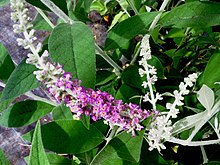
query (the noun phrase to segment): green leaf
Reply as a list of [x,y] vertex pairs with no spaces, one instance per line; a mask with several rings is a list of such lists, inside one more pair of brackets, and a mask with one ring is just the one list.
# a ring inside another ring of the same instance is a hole
[[121,77],[125,84],[136,88],[142,89],[142,81],[140,76],[138,72],[138,67],[136,65],[132,65],[128,67],[127,67],[122,73]]
[[208,62],[203,73],[202,74],[199,79],[199,83],[201,87],[202,84],[205,84],[211,88],[212,88],[216,87],[215,82],[220,82],[220,69],[216,69],[219,68],[220,58],[220,52],[218,51],[216,51],[211,57]]
[[47,157],[49,161],[50,165],[77,165],[77,163],[75,163],[75,162],[71,160],[56,154],[52,153],[48,153],[47,156]]
[[86,116],[85,114],[83,115],[82,116],[81,120],[85,127],[89,130],[90,128],[90,116]]
[[108,10],[105,3],[101,0],[96,0],[95,2],[94,0],[90,7],[91,12],[93,10],[94,10],[98,11],[101,15],[105,15]]
[[[4,101],[1,101],[0,104],[0,112],[1,112],[9,107],[9,106],[14,99],[14,98]],[[0,100],[1,98],[2,94],[0,91]]]
[[140,0],[132,0],[133,3],[136,9],[139,11],[139,10],[141,6],[142,1]]
[[91,5],[93,1],[94,0],[84,0],[84,7],[86,12],[88,13],[90,10]]
[[[136,90],[136,89],[129,86],[125,84],[122,84],[118,91],[117,92],[115,98],[118,100],[123,100],[123,102],[131,102],[131,97],[136,96],[140,95],[139,94],[138,90]],[[135,99],[133,100],[132,101],[138,104],[139,103],[139,99]]]
[[220,3],[214,2],[208,2],[194,1],[196,2],[192,2],[181,5],[180,6],[173,9],[164,16],[159,23],[160,24],[164,27],[165,26],[170,26],[178,28],[192,27],[201,28],[218,25],[220,24]]
[[33,22],[33,29],[37,30],[52,31],[52,28],[43,17],[39,14],[37,14],[37,15]]
[[[8,79],[10,75],[13,71],[15,67],[12,60],[4,46],[1,43],[0,46],[0,79],[2,80],[6,80]],[[5,69],[6,68],[8,69]]]
[[105,135],[106,133],[107,135],[108,129],[108,125],[104,124],[105,123],[101,120],[99,120],[97,121],[92,123],[92,125],[98,129],[101,133]]
[[114,89],[115,85],[116,84],[118,84],[114,81],[111,82],[105,85],[102,85],[100,88],[101,91],[103,91],[107,92],[112,95],[115,96],[116,92],[115,87]]
[[210,111],[214,104],[215,98],[214,93],[208,86],[204,85],[203,85],[201,89],[197,92],[198,96],[198,99],[203,106],[209,111]]
[[96,148],[91,150],[83,153],[78,154],[74,155],[80,160],[81,164],[83,164],[87,165],[88,164],[89,165],[93,159],[95,155],[96,155],[98,151],[98,147]]
[[33,137],[31,150],[30,152],[30,156],[28,164],[31,165],[50,165],[49,161],[48,160],[45,152],[44,149],[41,137],[41,133],[40,122],[38,121],[36,125],[36,126]]
[[115,74],[109,71],[103,70],[99,70],[101,71],[97,71],[96,81],[96,85],[101,85],[105,84],[114,79],[117,77]]
[[209,162],[202,165],[220,165],[220,161],[211,161]]
[[[63,11],[66,13],[68,13],[67,6],[67,5],[66,1],[56,0],[50,0]],[[27,2],[35,6],[44,10],[46,10],[51,11],[39,0],[27,0]]]
[[73,118],[73,116],[70,110],[71,109],[67,107],[63,104],[61,105],[60,105],[54,108],[52,112],[52,116],[54,120],[60,120],[65,119],[72,120]]
[[139,162],[140,157],[141,147],[142,145],[144,132],[142,131],[136,137],[132,137],[131,134],[124,132],[120,134],[111,140],[108,144],[95,158],[92,162],[91,165],[116,165],[114,164],[121,165],[135,163]]
[[21,62],[12,73],[9,78],[7,82],[6,86],[3,91],[2,96],[0,101],[3,101],[11,99],[16,97],[26,92],[36,88],[40,86],[40,84],[35,77],[36,76],[32,73],[37,69],[32,65],[27,64],[26,65],[25,60]]
[[82,80],[82,85],[86,87],[94,88],[96,77],[95,78],[96,73],[95,58],[95,52],[94,41],[92,33],[88,27],[84,24],[80,22],[77,22],[72,25],[68,24],[62,23],[64,24],[59,24],[53,31],[49,39],[49,48],[50,54],[53,60],[54,61],[58,62],[64,65],[64,70],[73,74],[73,77]]
[[146,32],[146,30],[150,25],[153,20],[158,13],[159,12],[151,12],[149,13],[145,13],[135,16],[129,18],[121,22],[117,25],[111,29],[106,40],[105,46],[105,50],[115,49],[121,47],[122,47],[125,45],[133,38],[137,35],[141,33]]
[[119,13],[115,15],[112,21],[111,25],[108,30],[112,29],[119,21],[119,20],[125,13],[122,11],[119,12]]
[[146,62],[149,62],[147,63],[153,66],[157,69],[157,77],[160,78],[164,78],[164,73],[162,64],[159,59],[155,56],[152,56],[152,58]]
[[0,6],[8,5],[7,4],[11,1],[9,0],[0,0]]
[[6,156],[5,157],[4,153],[0,147],[0,164],[3,165],[10,165],[10,163]]
[[148,142],[145,140],[143,140],[142,149],[141,147],[141,152],[140,163],[138,164],[143,165],[169,165],[168,161],[166,161],[163,159],[163,155],[162,155],[156,150],[150,151],[148,150],[149,146]]
[[[77,120],[56,120],[58,121],[51,122],[42,126],[41,131],[42,129],[42,138],[44,146],[44,147],[52,151],[59,153],[73,153],[73,154],[85,152],[90,150],[94,148],[99,145],[103,141],[104,137],[102,133],[95,127],[91,124],[89,130],[85,127],[81,121]],[[26,140],[30,140],[33,132],[30,132],[23,136]]]
[[184,29],[182,29],[174,28],[170,30],[169,33],[164,37],[169,38],[178,38],[185,37],[186,36],[185,31]]
[[53,108],[54,107],[46,103],[37,101],[27,100],[28,101],[20,102],[19,102],[10,107],[6,110],[4,111],[0,117],[0,125],[7,127],[19,127],[23,126],[28,125],[36,121],[50,112]]

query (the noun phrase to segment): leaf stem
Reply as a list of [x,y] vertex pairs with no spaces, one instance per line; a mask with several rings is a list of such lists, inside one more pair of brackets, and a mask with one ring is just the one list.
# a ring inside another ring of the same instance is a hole
[[131,60],[130,65],[133,65],[137,59],[137,58],[139,55],[141,48],[140,46],[139,46],[133,58],[132,57],[132,62]]
[[59,104],[56,103],[45,98],[40,97],[36,95],[31,92],[27,92],[23,95],[29,96],[27,97],[30,97],[35,100],[44,102],[54,106],[58,106]]
[[105,148],[111,140],[115,135],[118,129],[118,127],[116,126],[114,126],[109,135],[106,139],[105,137],[106,143],[104,146],[105,147],[102,147],[100,151],[96,154],[90,164],[94,164],[93,163],[96,158]]
[[121,7],[124,12],[129,16],[127,17],[131,17],[131,16],[123,5],[121,5],[120,0],[116,0]]
[[51,27],[51,28],[55,28],[55,27],[48,17],[46,16],[44,12],[40,9],[36,7],[35,8],[37,11],[44,19]]
[[118,71],[123,70],[123,69],[114,62],[106,53],[107,52],[104,52],[96,43],[95,45],[96,49],[96,53],[106,60],[108,63]]
[[52,11],[57,15],[63,20],[67,23],[73,24],[75,22],[67,16],[64,12],[51,1],[49,0],[39,0],[44,4]]
[[163,12],[165,8],[166,7],[170,0],[164,0],[159,10],[160,12],[155,18],[151,24],[149,28],[149,34],[151,34],[156,26],[156,25],[158,22],[162,14],[162,10]]
[[138,15],[139,13],[131,0],[127,0],[127,1],[132,9],[135,13],[135,15]]
[[180,144],[184,146],[201,146],[215,144],[220,143],[220,139],[214,140],[199,141],[191,141],[189,142],[185,140],[174,138],[176,137],[170,137],[172,138],[166,141],[168,141],[173,143]]
[[105,147],[107,145],[114,136],[116,133],[118,129],[118,127],[116,126],[114,126],[109,135],[105,140],[106,140],[106,144]]
[[[36,95],[29,91],[29,92],[24,93],[23,95],[27,96],[35,100],[41,101],[49,104],[55,106],[59,105],[58,104],[49,100],[45,98],[40,97]],[[4,84],[4,83],[0,81],[0,86],[4,88],[5,88],[6,84]]]
[[204,146],[200,146],[203,158],[203,164],[208,163],[208,160],[207,155],[205,151]]

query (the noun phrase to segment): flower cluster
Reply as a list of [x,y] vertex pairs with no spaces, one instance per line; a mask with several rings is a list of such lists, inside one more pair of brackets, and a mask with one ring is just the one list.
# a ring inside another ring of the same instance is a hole
[[34,27],[33,26],[32,22],[31,24],[31,18],[27,15],[29,14],[28,12],[27,5],[25,1],[26,0],[11,0],[11,8],[13,11],[11,14],[11,18],[15,23],[13,26],[15,34],[16,33],[21,33],[24,35],[24,39],[22,38],[17,38],[18,45],[24,47],[24,49],[31,49],[32,53],[29,53],[26,62],[32,64],[36,65],[38,61],[39,55],[37,54],[41,51],[42,47],[42,44],[40,43],[36,43],[34,42],[38,39],[34,36],[35,30],[30,28]]
[[28,17],[28,8],[27,10],[25,0],[12,0],[10,1],[11,5],[11,9],[15,12],[11,13],[11,19],[16,23],[13,26],[15,34],[16,33],[21,33],[28,30],[34,26],[30,23],[30,17]]
[[70,108],[72,112],[76,114],[76,117],[80,117],[83,114],[87,115],[85,116],[90,116],[93,121],[96,121],[100,119],[104,119],[104,122],[109,125],[111,126],[109,127],[117,126],[122,130],[127,130],[127,132],[131,132],[134,137],[135,135],[135,131],[139,131],[144,128],[140,124],[141,121],[147,118],[150,114],[150,112],[146,110],[142,110],[139,106],[131,103],[127,104],[123,104],[121,100],[115,100],[114,97],[106,92],[102,92],[98,90],[96,91],[95,91],[91,89],[85,89],[81,86],[77,86],[72,88],[72,91],[77,95],[76,99],[70,99],[71,96],[67,96],[65,100],[66,100],[66,105]]
[[121,100],[115,100],[114,97],[106,92],[103,92],[99,90],[85,89],[81,84],[81,80],[73,79],[71,74],[69,72],[65,72],[60,64],[51,63],[48,58],[49,56],[47,50],[38,59],[38,63],[36,65],[39,70],[34,72],[34,73],[39,81],[44,82],[48,92],[55,98],[58,103],[64,102],[67,107],[73,112],[76,118],[81,118],[82,115],[90,116],[93,121],[96,121],[101,119],[112,128],[112,127],[117,126],[122,130],[126,130],[127,132],[131,132],[134,137],[135,135],[135,131],[139,131],[144,128],[140,124],[140,122],[147,118],[152,113],[146,110],[142,110],[138,105],[130,103],[125,105]]
[[169,140],[171,136],[172,124],[170,118],[176,118],[178,113],[179,113],[179,108],[178,110],[177,106],[182,106],[183,104],[183,95],[187,95],[189,92],[189,90],[187,90],[187,87],[192,87],[193,85],[193,83],[195,83],[198,76],[196,73],[194,73],[185,78],[184,77],[184,82],[181,82],[179,86],[179,91],[177,90],[174,91],[172,96],[175,98],[173,103],[168,103],[167,102],[166,107],[169,111],[168,114],[159,116],[151,123],[149,133],[148,131],[147,137],[149,144],[150,147],[149,150],[156,149],[159,151],[166,148],[163,144],[163,142]]
[[183,104],[183,102],[182,102],[184,99],[183,95],[187,95],[189,92],[189,90],[187,90],[187,87],[192,87],[194,83],[195,83],[198,76],[198,74],[194,73],[189,75],[187,76],[189,77],[184,78],[184,82],[181,82],[179,86],[179,90],[180,91],[176,90],[173,92],[173,96],[175,99],[173,103],[171,104],[172,103],[168,103],[167,102],[166,107],[169,111],[169,113],[172,118],[176,118],[178,113],[179,113],[179,108],[178,110],[177,106],[182,106]]
[[126,130],[127,132],[131,132],[134,137],[135,135],[135,131],[139,131],[144,127],[140,125],[140,122],[147,118],[150,114],[150,112],[146,110],[142,110],[138,105],[130,103],[128,104],[123,104],[121,100],[115,100],[114,97],[106,92],[103,92],[99,90],[96,91],[91,89],[86,89],[82,86],[80,81],[76,79],[72,79],[71,73],[65,73],[55,81],[48,84],[48,79],[46,83],[49,93],[54,97],[55,97],[58,102],[64,101],[67,107],[69,107],[74,114],[76,118],[81,118],[82,115],[90,116],[93,121],[96,121],[100,119],[104,119],[104,122],[112,127],[117,126],[122,130]]
[[142,77],[146,75],[147,81],[143,81],[142,86],[145,88],[149,88],[149,92],[148,92],[144,95],[143,100],[145,102],[149,102],[153,105],[153,109],[157,109],[155,107],[157,101],[163,99],[161,94],[157,93],[156,92],[156,96],[154,96],[153,89],[152,90],[152,85],[156,82],[158,78],[157,77],[157,71],[155,67],[147,63],[149,62],[146,62],[152,58],[151,53],[150,45],[149,41],[150,35],[145,35],[142,40],[140,47],[141,48],[140,52],[140,56],[142,57],[140,61],[139,60],[139,65],[143,66],[141,67],[143,68],[139,68],[139,75]]
[[162,149],[166,149],[166,147],[162,143],[171,137],[171,132],[172,128],[171,124],[172,124],[171,120],[168,120],[167,122],[166,116],[159,116],[157,117],[156,117],[155,121],[151,123],[150,127],[150,131],[149,131],[147,139],[150,147],[149,148],[150,151],[154,149],[157,149],[159,151]]
[[34,65],[40,70],[34,71],[37,79],[41,82],[43,82],[49,93],[55,98],[58,103],[64,102],[71,110],[75,115],[75,117],[80,118],[84,113],[86,116],[90,116],[93,121],[96,121],[100,119],[104,119],[104,122],[112,127],[117,126],[122,130],[126,130],[127,132],[131,132],[134,137],[135,135],[135,131],[139,131],[144,127],[140,125],[140,122],[147,118],[150,114],[150,112],[146,110],[141,110],[139,106],[131,103],[127,104],[123,104],[121,100],[115,100],[113,96],[105,92],[97,91],[90,89],[85,89],[81,84],[80,80],[72,79],[72,75],[69,73],[65,73],[62,66],[58,63],[52,63],[49,59],[49,55],[46,50],[40,57],[39,53],[41,49],[41,44],[35,45],[34,41],[37,39],[34,36],[34,30],[29,30],[33,25],[29,22],[28,11],[26,8],[26,4],[24,0],[11,0],[11,7],[14,12],[13,12],[11,16],[12,20],[16,23],[14,26],[14,31],[17,33],[23,33],[25,39],[19,38],[17,40],[19,45],[23,46],[26,49],[30,49],[32,53],[29,53],[26,62]]

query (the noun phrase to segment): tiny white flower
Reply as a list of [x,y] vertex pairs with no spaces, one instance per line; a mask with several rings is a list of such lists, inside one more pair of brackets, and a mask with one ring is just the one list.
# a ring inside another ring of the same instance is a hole
[[177,105],[181,106],[182,105],[184,104],[180,101],[185,99],[184,98],[181,94],[182,93],[180,93],[176,90],[175,89],[174,94],[175,100]]
[[146,81],[143,81],[142,86],[145,88],[147,88],[148,84]]
[[144,95],[143,98],[143,102],[147,102],[150,101],[149,94],[150,93],[148,93]]
[[196,73],[192,73],[194,74],[191,74],[188,76],[192,82],[196,82],[197,77],[198,79],[198,74]]
[[139,68],[138,72],[139,70],[139,74],[142,78],[146,73],[146,71],[141,68]]
[[192,87],[193,85],[193,84],[190,78],[186,77],[188,78],[184,78],[184,82],[186,83],[186,86]]
[[150,80],[151,84],[155,84],[155,83],[157,80],[158,79],[156,75],[154,75],[150,78],[149,82]]
[[162,100],[163,98],[161,94],[157,93],[156,94],[156,99],[158,100]]
[[149,69],[149,73],[152,75],[156,75],[157,74],[157,70],[153,65],[151,69]]

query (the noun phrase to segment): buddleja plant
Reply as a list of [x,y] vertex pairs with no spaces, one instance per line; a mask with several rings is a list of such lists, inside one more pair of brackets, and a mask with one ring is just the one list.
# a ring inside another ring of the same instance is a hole
[[[162,15],[170,0],[165,0],[161,5],[158,11],[152,11],[155,5],[147,2],[137,1],[75,1],[62,2],[53,0],[27,1],[34,6],[45,22],[52,30],[48,40],[43,43],[37,42],[34,27],[27,8],[27,2],[23,0],[11,0],[10,5],[12,10],[11,18],[14,22],[13,28],[15,33],[19,33],[23,36],[17,39],[18,45],[30,51],[24,61],[17,66],[8,79],[1,97],[2,112],[0,124],[9,127],[18,127],[30,124],[38,120],[48,113],[52,114],[53,121],[40,127],[40,122],[37,123],[35,130],[24,135],[24,139],[31,141],[31,151],[28,160],[28,164],[48,164],[65,162],[71,164],[109,164],[146,164],[151,162],[151,157],[146,155],[149,151],[156,150],[161,154],[167,149],[166,144],[170,142],[176,145],[187,146],[201,146],[203,162],[207,163],[208,159],[203,145],[216,144],[220,142],[219,114],[220,102],[215,97],[215,92],[210,88],[218,88],[219,77],[214,74],[209,75],[210,71],[215,65],[219,59],[218,54],[219,45],[212,44],[212,48],[215,52],[204,71],[198,68],[186,70],[188,75],[177,84],[172,92],[168,84],[164,85],[166,89],[162,89],[159,84],[169,78],[170,65],[160,62],[164,59],[157,55],[152,55],[155,48],[152,47],[153,43],[163,47],[165,37],[175,38],[174,41],[178,48],[174,51],[163,51],[172,60],[178,71],[179,58],[174,57],[185,51],[182,47],[189,47],[183,42],[192,42],[198,35],[194,34],[191,39],[187,36],[192,34],[198,25],[209,27],[220,24],[218,17],[213,21],[202,20],[198,15],[204,7],[208,9],[202,17],[207,17],[213,14],[213,10],[220,8],[214,2],[192,2],[181,5]],[[109,3],[111,6],[119,5],[121,9],[114,18],[105,45],[104,50],[95,43],[93,35],[91,31],[77,14],[85,14],[91,9],[97,9],[102,15],[107,15]],[[205,139],[206,132],[200,130],[210,124],[217,139]],[[17,103],[9,106],[12,101],[22,93],[34,99]],[[54,25],[44,11],[49,9],[59,17],[58,23]],[[197,97],[201,110],[196,107],[191,107],[184,99],[189,100],[190,96]],[[34,94],[30,91],[40,86],[44,90],[47,96],[43,98]],[[120,67],[119,61],[124,59],[129,62],[125,65]],[[59,155],[63,154],[72,157],[72,161]],[[166,36],[159,36],[159,32],[164,30]],[[141,40],[132,42],[137,35]],[[173,27],[170,31],[166,30],[167,27]],[[100,62],[104,63],[104,67],[100,67]],[[199,60],[189,55],[194,61]],[[187,115],[183,115],[187,108]],[[51,152],[45,152],[45,148]],[[166,72],[163,65],[167,67]],[[185,31],[179,28],[186,28]]]

